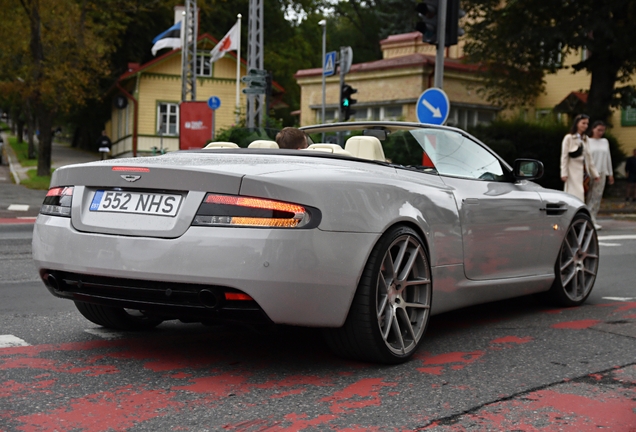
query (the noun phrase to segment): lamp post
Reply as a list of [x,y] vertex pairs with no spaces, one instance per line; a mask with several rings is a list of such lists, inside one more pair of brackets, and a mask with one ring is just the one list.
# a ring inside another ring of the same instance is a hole
[[[326,77],[324,71],[326,59],[326,27],[327,21],[324,19],[318,23],[323,29],[322,42],[322,67],[321,65],[322,73],[322,100],[321,119],[321,123],[325,123],[325,116],[326,94]],[[324,132],[322,135],[322,142],[326,141]]]

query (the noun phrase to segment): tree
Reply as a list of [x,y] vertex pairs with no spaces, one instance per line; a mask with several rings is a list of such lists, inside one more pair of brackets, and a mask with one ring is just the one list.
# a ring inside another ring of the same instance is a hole
[[93,21],[89,13],[91,4],[88,0],[75,1],[69,0],[0,0],[0,7],[9,19],[4,19],[0,32],[3,43],[3,54],[0,58],[2,72],[0,85],[1,89],[11,92],[20,92],[35,118],[39,134],[37,174],[41,176],[50,175],[52,130],[56,116],[60,113],[68,112],[72,107],[83,105],[84,101],[94,93],[99,79],[109,72],[105,59],[111,50],[110,44],[106,43],[100,34],[104,27]]
[[587,101],[587,111],[593,120],[607,120],[611,114],[610,107],[632,103],[635,88],[628,84],[636,69],[636,34],[633,30],[633,24],[636,20],[636,1],[626,0],[465,0],[463,6],[468,14],[465,27],[467,31],[467,42],[464,48],[468,62],[482,65],[485,93],[490,101],[505,106],[519,106],[529,103],[545,89],[545,74],[554,73],[562,67],[560,59],[564,56],[585,50],[589,55],[572,65],[572,71],[587,71],[592,76]]

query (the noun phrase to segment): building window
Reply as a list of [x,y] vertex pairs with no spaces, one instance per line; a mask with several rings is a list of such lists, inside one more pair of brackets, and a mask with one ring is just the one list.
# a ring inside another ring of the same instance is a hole
[[178,104],[174,103],[162,103],[164,102],[158,104],[157,127],[157,132],[166,135],[178,135]]
[[621,110],[621,126],[636,126],[636,108],[630,107],[626,107]]
[[496,111],[463,107],[451,107],[448,118],[446,123],[448,126],[452,126],[464,129],[475,126],[479,124],[489,124],[495,119]]
[[322,110],[317,108],[316,113],[316,122],[319,123],[327,123],[336,121],[338,117],[337,114],[337,110],[333,109],[325,109],[325,121],[323,122],[321,118],[322,114]]
[[395,120],[401,117],[402,117],[402,105],[396,105],[394,106],[390,106],[384,107],[384,112],[382,118],[382,119],[389,120]]
[[535,118],[538,120],[544,119],[551,115],[552,114],[552,110],[550,109],[536,109],[535,112]]
[[212,77],[212,64],[209,59],[211,58],[209,54],[198,53],[196,60],[196,72],[197,76],[201,76]]

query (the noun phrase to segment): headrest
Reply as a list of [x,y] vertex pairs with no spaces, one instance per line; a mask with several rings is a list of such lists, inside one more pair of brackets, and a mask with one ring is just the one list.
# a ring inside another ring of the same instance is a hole
[[336,144],[324,143],[316,143],[309,146],[306,150],[322,151],[325,152],[350,156],[352,156],[351,153],[343,149],[340,145]]
[[240,147],[236,144],[231,142],[211,142],[204,147],[205,149],[222,148],[236,148]]
[[345,146],[345,150],[351,153],[355,157],[371,160],[386,161],[386,160],[381,143],[378,138],[371,136],[355,136],[347,139]]
[[278,144],[274,141],[268,140],[255,140],[248,145],[248,148],[264,148],[277,149],[279,148]]

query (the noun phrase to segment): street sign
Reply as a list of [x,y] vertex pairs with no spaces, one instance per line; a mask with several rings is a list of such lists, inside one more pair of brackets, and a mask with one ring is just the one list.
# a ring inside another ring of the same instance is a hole
[[331,51],[333,52],[326,53],[325,59],[325,63],[323,66],[323,75],[326,76],[331,76],[335,74],[336,64],[336,51]]
[[419,97],[416,108],[417,117],[419,122],[422,123],[441,125],[445,123],[448,117],[450,109],[450,103],[447,96],[443,90],[436,88],[429,88]]
[[219,109],[221,105],[221,101],[219,97],[215,96],[211,96],[208,100],[207,103],[209,108],[213,110]]
[[340,74],[343,75],[348,73],[352,64],[353,56],[352,48],[350,46],[340,47]]
[[247,94],[265,94],[266,92],[266,88],[264,87],[260,88],[246,88],[242,89],[242,93]]

